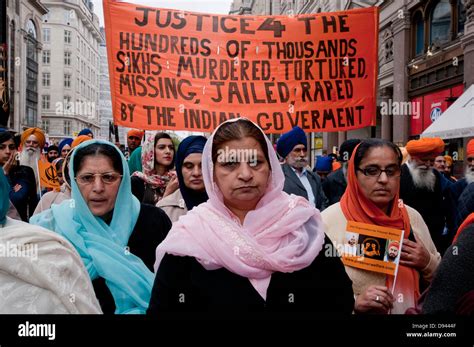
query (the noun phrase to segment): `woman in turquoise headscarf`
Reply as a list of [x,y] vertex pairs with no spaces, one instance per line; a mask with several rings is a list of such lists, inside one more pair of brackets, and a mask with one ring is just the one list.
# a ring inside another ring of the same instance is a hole
[[66,237],[77,249],[93,282],[95,292],[104,313],[144,313],[148,305],[154,277],[153,268],[156,247],[163,240],[172,224],[163,211],[153,206],[142,204],[132,195],[129,170],[126,160],[120,150],[109,142],[100,140],[93,140],[82,143],[73,150],[69,167],[69,173],[71,178],[72,198],[32,218],[30,222],[54,231]]

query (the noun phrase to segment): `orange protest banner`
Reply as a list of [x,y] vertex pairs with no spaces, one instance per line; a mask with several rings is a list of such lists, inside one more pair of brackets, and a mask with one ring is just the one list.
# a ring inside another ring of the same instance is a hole
[[53,165],[48,162],[39,159],[38,164],[38,171],[40,179],[40,184],[42,188],[54,188],[59,190],[60,186],[56,170]]
[[281,133],[298,125],[306,131],[342,131],[375,125],[378,39],[378,11],[376,7],[337,12],[291,16],[258,16],[214,15],[155,8],[111,0],[103,0],[112,101],[115,124],[133,128],[202,131],[209,132],[229,118],[246,117],[257,123],[266,133]]

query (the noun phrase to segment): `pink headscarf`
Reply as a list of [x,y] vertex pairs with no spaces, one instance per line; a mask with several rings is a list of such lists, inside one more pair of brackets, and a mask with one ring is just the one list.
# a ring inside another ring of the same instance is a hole
[[[148,132],[145,137],[145,141],[142,147],[142,153],[141,157],[142,165],[142,172],[137,171],[132,174],[132,177],[136,176],[140,178],[147,183],[154,189],[160,188],[162,196],[169,181],[175,177],[175,173],[172,171],[166,171],[164,175],[160,175],[156,174],[155,169],[155,137],[158,132],[156,131],[154,132]],[[174,152],[173,155],[177,155]]]
[[[203,151],[202,162],[203,177],[209,200],[193,209],[179,219],[173,226],[165,240],[156,249],[155,273],[166,253],[181,256],[190,256],[196,258],[206,270],[212,270],[224,267],[234,273],[247,278],[265,300],[272,272],[294,272],[310,265],[322,249],[325,237],[320,212],[309,204],[306,199],[283,192],[284,176],[276,155],[269,140],[265,136],[270,160],[271,178],[266,191],[254,210],[247,213],[243,225],[224,204],[222,194],[213,179],[212,147],[213,139],[218,127],[207,141]],[[224,123],[236,121],[239,119],[233,119]],[[258,126],[254,124],[259,130],[263,132]]]

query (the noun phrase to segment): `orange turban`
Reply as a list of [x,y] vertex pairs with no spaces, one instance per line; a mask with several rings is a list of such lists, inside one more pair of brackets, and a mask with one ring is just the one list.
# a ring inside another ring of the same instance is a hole
[[474,156],[474,139],[472,139],[468,142],[467,147],[467,151],[466,155],[469,156]]
[[21,136],[21,144],[24,145],[29,136],[34,135],[37,139],[39,143],[39,148],[43,150],[46,140],[44,132],[40,129],[35,127],[33,128],[29,128],[24,131]]
[[410,156],[415,156],[420,157],[427,156],[431,155],[436,156],[443,152],[445,146],[444,141],[440,138],[423,138],[418,140],[412,140],[407,143],[406,148],[407,151]]
[[73,140],[73,141],[71,145],[71,149],[76,147],[80,144],[89,140],[93,140],[87,135],[81,135],[77,137]]
[[137,137],[141,139],[140,140],[143,138],[144,134],[144,132],[140,130],[134,129],[130,129],[127,134],[127,138],[131,136]]
[[397,241],[393,241],[389,243],[388,248],[392,247],[396,247],[398,250],[400,247],[400,243]]
[[447,165],[452,166],[453,162],[453,160],[451,156],[447,155],[445,155],[444,158],[446,162]]
[[334,161],[332,164],[332,171],[335,171],[339,169],[340,167],[341,169],[341,163],[337,161]]

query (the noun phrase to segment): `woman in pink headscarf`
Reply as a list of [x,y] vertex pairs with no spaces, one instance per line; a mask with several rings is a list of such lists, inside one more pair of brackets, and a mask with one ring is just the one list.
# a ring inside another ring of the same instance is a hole
[[339,258],[326,250],[332,246],[323,229],[320,213],[303,198],[283,192],[284,176],[274,150],[260,128],[245,118],[225,122],[217,128],[205,145],[202,158],[202,169],[208,200],[181,217],[173,226],[167,237],[157,249],[155,267],[156,277],[147,314],[157,314],[168,311],[228,311],[233,313],[254,311],[295,311],[351,313],[354,302],[351,283]]

